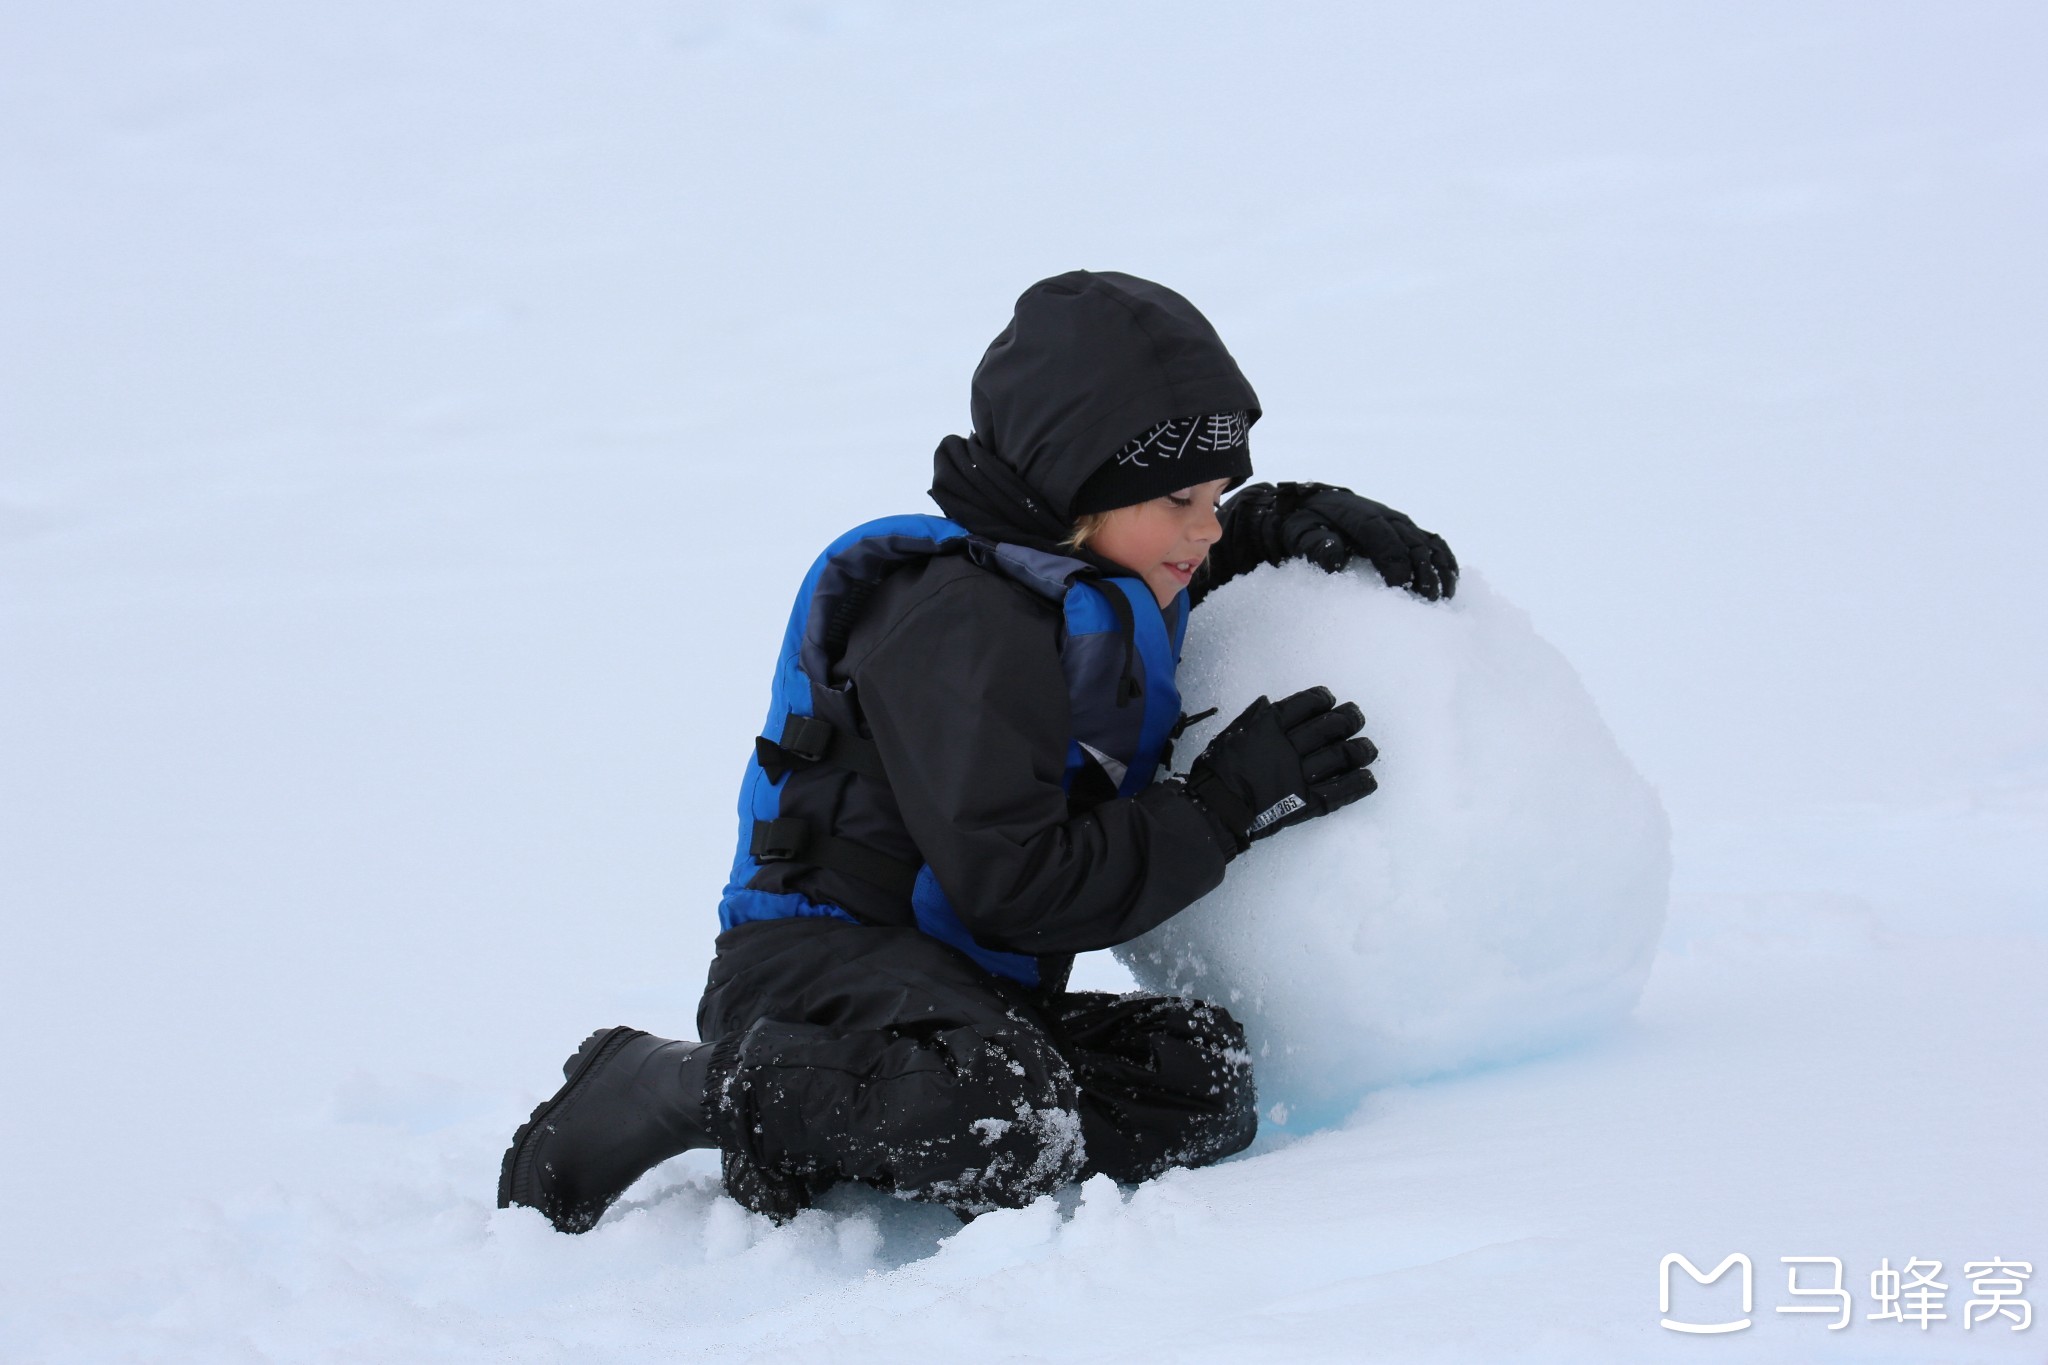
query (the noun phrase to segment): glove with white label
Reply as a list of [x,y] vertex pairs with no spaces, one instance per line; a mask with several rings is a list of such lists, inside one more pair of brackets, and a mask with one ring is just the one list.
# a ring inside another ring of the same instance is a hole
[[1314,687],[1273,702],[1262,696],[1217,735],[1192,765],[1186,783],[1189,794],[1208,816],[1233,857],[1277,830],[1321,816],[1370,794],[1378,785],[1368,766],[1379,756],[1373,742],[1359,734],[1365,720],[1355,703],[1338,704],[1328,688]]

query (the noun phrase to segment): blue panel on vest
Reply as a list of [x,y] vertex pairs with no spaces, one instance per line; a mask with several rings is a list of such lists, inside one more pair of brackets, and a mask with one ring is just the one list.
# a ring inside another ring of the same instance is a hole
[[956,911],[928,864],[920,869],[913,891],[912,906],[918,928],[926,934],[964,953],[986,970],[1035,988],[1040,982],[1039,964],[1036,956],[992,950],[977,944]]
[[723,927],[729,929],[743,923],[773,919],[807,917],[835,918],[858,924],[856,918],[838,906],[816,902],[794,892],[777,893],[743,888],[727,893],[722,908]]
[[1070,636],[1107,633],[1119,629],[1118,619],[1095,585],[1083,582],[1075,584],[1067,593],[1063,602],[1066,632]]

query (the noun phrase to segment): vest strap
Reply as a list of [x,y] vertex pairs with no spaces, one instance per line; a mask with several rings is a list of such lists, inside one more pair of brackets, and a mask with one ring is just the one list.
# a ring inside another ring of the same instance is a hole
[[772,782],[779,782],[785,773],[796,767],[824,763],[885,783],[888,779],[875,742],[839,729],[821,717],[788,715],[779,741],[757,736],[755,748],[758,760]]
[[1136,627],[1133,610],[1126,596],[1113,585],[1104,585],[1099,590],[1117,620],[1123,644],[1123,661],[1117,684],[1115,703],[1120,709],[1142,696],[1142,686],[1138,677]]
[[754,821],[750,842],[750,855],[763,864],[794,863],[837,872],[867,882],[904,899],[911,898],[920,869],[851,840],[816,833],[805,819],[785,817],[770,821]]

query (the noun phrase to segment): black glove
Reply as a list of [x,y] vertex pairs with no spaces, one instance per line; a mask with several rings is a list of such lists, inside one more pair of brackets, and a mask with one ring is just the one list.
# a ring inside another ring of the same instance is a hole
[[[1318,483],[1284,483],[1276,485],[1254,484],[1238,492],[1223,509],[1224,537],[1214,557],[1235,560],[1253,556],[1270,565],[1302,557],[1333,573],[1345,568],[1355,555],[1368,559],[1386,582],[1430,601],[1454,596],[1458,575],[1457,561],[1444,539],[1419,527],[1406,515],[1342,488]],[[1234,565],[1230,577],[1245,568]]]
[[1349,804],[1376,790],[1377,783],[1367,766],[1379,756],[1370,740],[1358,735],[1364,719],[1355,703],[1337,704],[1329,689],[1316,686],[1273,703],[1262,696],[1217,735],[1190,767],[1187,791],[1210,818],[1235,856],[1256,840]]

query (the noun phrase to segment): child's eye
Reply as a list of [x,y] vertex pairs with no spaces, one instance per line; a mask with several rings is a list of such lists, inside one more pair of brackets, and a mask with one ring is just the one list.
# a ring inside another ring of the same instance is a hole
[[1186,508],[1192,505],[1193,499],[1179,494],[1168,494],[1167,501],[1176,508]]

